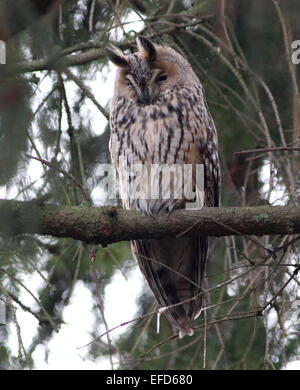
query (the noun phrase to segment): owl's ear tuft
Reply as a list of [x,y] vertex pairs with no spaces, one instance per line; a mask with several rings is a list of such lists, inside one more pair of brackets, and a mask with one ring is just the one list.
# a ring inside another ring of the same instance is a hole
[[112,45],[108,45],[110,46],[106,47],[106,51],[107,55],[109,58],[116,66],[121,67],[126,67],[129,65],[126,57],[122,52],[121,50],[116,47]]
[[156,50],[154,44],[148,39],[142,36],[138,36],[136,39],[138,50],[148,61],[152,62],[156,60]]

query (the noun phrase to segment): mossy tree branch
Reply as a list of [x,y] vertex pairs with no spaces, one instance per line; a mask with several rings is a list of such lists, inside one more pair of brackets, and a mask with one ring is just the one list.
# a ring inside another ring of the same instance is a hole
[[0,200],[0,233],[8,235],[27,234],[35,234],[71,238],[85,242],[106,245],[115,242],[136,239],[157,238],[201,235],[216,236],[239,235],[260,235],[295,234],[300,233],[300,207],[266,206],[251,207],[205,208],[201,210],[176,210],[169,217],[165,214],[161,214],[154,217],[145,216],[134,210],[124,210],[110,206],[102,207],[80,206],[62,206],[46,204],[39,200],[27,201]]

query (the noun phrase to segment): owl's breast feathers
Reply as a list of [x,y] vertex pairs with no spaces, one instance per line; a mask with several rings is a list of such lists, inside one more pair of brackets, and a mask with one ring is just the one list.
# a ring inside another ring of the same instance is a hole
[[[189,87],[182,85],[159,96],[156,102],[150,105],[140,105],[133,101],[122,97],[115,97],[112,105],[111,116],[111,132],[110,149],[113,162],[118,173],[120,159],[126,162],[128,169],[134,164],[143,164],[147,166],[154,164],[204,164],[204,206],[219,206],[219,163],[217,145],[217,136],[214,124],[206,104],[203,89],[200,83]],[[192,321],[201,311],[202,306],[204,273],[207,260],[208,238],[204,237],[198,237],[192,238],[182,237],[177,239],[149,240],[139,240],[132,242],[132,249],[142,271],[160,306],[176,305],[166,311],[166,316],[180,336],[193,334],[191,325]],[[145,213],[153,214],[165,210],[169,212],[174,208],[185,208],[185,202],[172,199],[143,200],[139,199],[123,199],[124,207],[138,209]],[[126,184],[119,175],[120,194],[122,198],[122,189]],[[182,305],[178,303],[188,301]]]

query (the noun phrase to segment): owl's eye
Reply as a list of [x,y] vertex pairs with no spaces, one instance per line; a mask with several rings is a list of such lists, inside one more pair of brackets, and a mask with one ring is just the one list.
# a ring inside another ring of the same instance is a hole
[[157,78],[156,77],[156,82],[161,82],[167,80],[167,78],[168,78],[166,74],[159,74]]
[[133,86],[132,82],[127,78],[126,81],[126,85],[128,88],[132,88]]

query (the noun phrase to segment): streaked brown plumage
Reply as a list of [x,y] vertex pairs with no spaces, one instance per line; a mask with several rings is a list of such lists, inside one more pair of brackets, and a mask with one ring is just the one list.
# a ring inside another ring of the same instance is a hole
[[[108,48],[108,56],[118,67],[110,118],[111,132],[110,149],[112,160],[118,174],[120,170],[120,162],[122,158],[128,170],[134,164],[143,164],[147,166],[154,164],[204,164],[204,206],[219,206],[219,165],[216,130],[205,100],[203,87],[186,59],[171,48],[155,45],[144,37],[137,38],[138,52],[126,56],[116,48]],[[201,312],[203,296],[201,292],[207,259],[208,237],[199,237],[192,238],[185,237],[157,240],[137,240],[132,242],[132,251],[159,305],[164,307],[188,300],[188,303],[180,304],[165,311],[167,317],[180,337],[193,334],[192,321]],[[124,207],[137,209],[147,214],[155,215],[160,212],[172,212],[173,209],[185,207],[185,200],[163,199],[125,199],[124,190],[125,183],[121,175],[117,175],[118,182]]]

